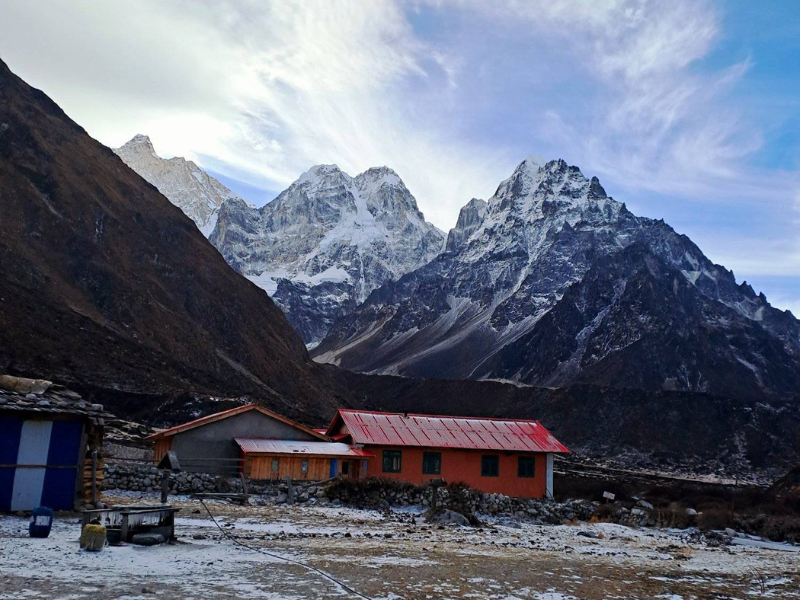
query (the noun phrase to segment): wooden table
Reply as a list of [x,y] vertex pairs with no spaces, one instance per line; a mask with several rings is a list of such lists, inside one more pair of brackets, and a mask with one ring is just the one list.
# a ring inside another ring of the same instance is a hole
[[[82,527],[97,518],[101,524],[115,528],[119,525],[121,542],[128,542],[138,528],[157,529],[162,530],[167,541],[175,540],[174,528],[175,514],[182,509],[166,505],[148,505],[144,506],[130,505],[132,506],[114,507],[82,511]],[[140,522],[156,520],[156,523],[143,524]]]

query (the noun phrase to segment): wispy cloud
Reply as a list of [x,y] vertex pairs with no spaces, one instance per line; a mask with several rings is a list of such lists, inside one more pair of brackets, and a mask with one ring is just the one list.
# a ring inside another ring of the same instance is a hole
[[[159,152],[213,162],[217,171],[235,170],[250,183],[263,182],[279,190],[315,163],[335,163],[353,174],[383,163],[395,168],[418,197],[427,216],[442,227],[451,227],[456,212],[478,190],[488,191],[497,181],[502,152],[489,151],[432,126],[433,116],[408,102],[408,87],[444,72],[443,86],[452,87],[457,61],[416,37],[400,5],[389,1],[318,1],[165,3],[154,0],[115,4],[84,0],[68,5],[49,3],[44,19],[42,6],[12,1],[8,7],[15,16],[0,27],[0,48],[19,72],[47,83],[48,91],[97,138],[110,145],[119,145],[138,132],[150,134]],[[36,40],[27,39],[20,24],[36,22],[37,40],[56,40],[48,51],[30,52]]]
[[[444,228],[451,226],[459,207],[474,195],[486,195],[531,148],[514,157],[502,139],[489,143],[460,135],[458,122],[447,115],[448,97],[476,72],[464,59],[466,39],[428,40],[413,29],[408,12],[434,6],[447,22],[456,22],[457,12],[493,24],[496,38],[514,38],[531,45],[553,39],[569,57],[573,76],[594,79],[599,87],[586,99],[539,98],[532,110],[543,109],[531,138],[547,138],[556,152],[630,190],[647,189],[687,194],[707,186],[719,191],[721,182],[741,172],[737,164],[761,145],[760,133],[744,124],[734,107],[724,105],[724,95],[748,70],[747,59],[715,73],[695,74],[688,68],[708,53],[720,32],[719,15],[708,2],[682,0],[666,3],[647,0],[552,0],[544,2],[461,0],[401,3],[389,1],[176,2],[107,3],[90,0],[42,5],[10,0],[1,49],[24,69],[39,74],[59,101],[101,141],[119,145],[136,132],[149,133],[162,153],[214,160],[216,170],[230,168],[280,189],[312,164],[331,161],[352,172],[387,163],[402,175],[431,218]],[[509,64],[508,81],[525,74],[526,63]],[[434,91],[426,96],[414,92],[433,81]]]
[[476,11],[509,29],[514,35],[559,37],[574,60],[575,75],[591,78],[599,84],[595,94],[581,102],[554,102],[544,114],[543,133],[586,170],[594,171],[631,190],[645,189],[675,193],[707,192],[726,193],[719,186],[724,183],[732,184],[742,175],[741,163],[762,146],[762,137],[725,98],[752,66],[749,58],[714,71],[694,70],[691,66],[708,55],[720,34],[720,15],[711,3],[702,1],[657,2],[646,0],[609,0],[597,3],[578,0],[555,0],[551,2],[507,2],[499,6],[475,0],[453,0],[456,4]]
[[251,184],[279,191],[314,163],[336,163],[352,174],[382,163],[393,167],[403,177],[429,219],[445,230],[454,224],[459,208],[473,196],[487,197],[523,157],[532,152],[568,159],[589,174],[598,174],[611,194],[657,212],[660,197],[678,196],[703,204],[735,205],[743,216],[769,205],[771,225],[751,234],[788,240],[789,246],[767,249],[772,238],[743,250],[712,229],[698,232],[700,245],[739,272],[773,272],[778,264],[792,272],[800,187],[798,171],[771,169],[753,160],[769,142],[748,107],[736,102],[736,92],[758,66],[758,57],[746,53],[725,59],[713,55],[726,36],[724,6],[716,0],[497,0],[335,0],[120,2],[77,0],[73,2],[6,0],[0,9],[0,53],[24,78],[43,88],[95,137],[110,145],[119,145],[138,132],[150,134],[161,154],[186,156]]

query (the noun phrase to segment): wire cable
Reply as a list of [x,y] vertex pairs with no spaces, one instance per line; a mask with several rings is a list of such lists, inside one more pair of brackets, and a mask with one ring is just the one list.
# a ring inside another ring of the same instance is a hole
[[257,547],[251,546],[239,540],[231,535],[221,527],[212,513],[203,500],[198,498],[199,501],[208,514],[212,521],[223,534],[234,543],[247,549],[258,552],[271,557],[301,566],[306,569],[314,572],[331,581],[347,592],[356,596],[364,600],[374,600],[371,598],[361,593],[324,571],[318,568],[295,559],[279,555]]

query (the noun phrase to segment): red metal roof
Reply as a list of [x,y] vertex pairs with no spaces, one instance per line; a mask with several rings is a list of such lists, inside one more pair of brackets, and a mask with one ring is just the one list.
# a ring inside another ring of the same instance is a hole
[[478,418],[376,412],[340,409],[328,430],[329,437],[338,432],[338,419],[342,421],[354,444],[372,445],[428,447],[527,452],[569,453],[568,449],[537,421],[529,420]]
[[314,442],[290,440],[235,438],[236,442],[245,454],[294,454],[342,457],[355,457],[366,458],[375,457],[371,452],[342,443],[328,442]]

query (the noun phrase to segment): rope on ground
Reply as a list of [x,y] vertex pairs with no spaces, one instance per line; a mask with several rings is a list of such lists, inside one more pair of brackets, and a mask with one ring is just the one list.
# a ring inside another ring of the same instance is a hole
[[261,553],[274,558],[298,565],[306,569],[314,572],[331,581],[347,592],[365,600],[373,600],[368,596],[364,595],[321,569],[294,559],[276,554],[263,549],[246,544],[231,535],[221,527],[212,513],[203,500],[198,498],[199,501],[208,514],[212,521],[223,534],[234,543],[247,549]]

